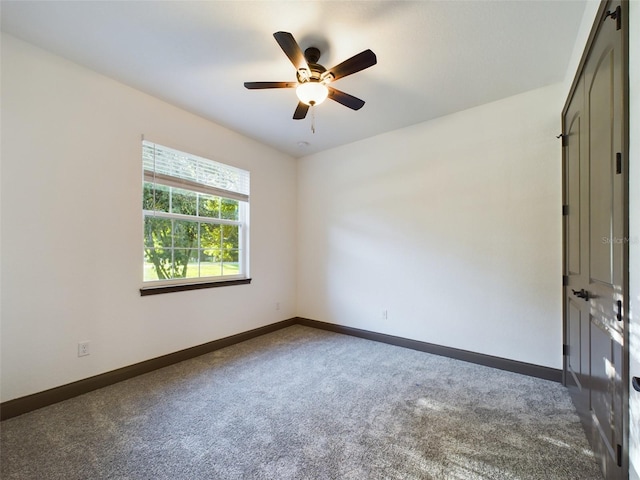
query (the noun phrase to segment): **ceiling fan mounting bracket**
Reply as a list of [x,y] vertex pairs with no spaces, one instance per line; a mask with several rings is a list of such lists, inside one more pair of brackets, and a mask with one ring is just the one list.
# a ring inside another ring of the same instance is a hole
[[305,58],[309,64],[316,64],[318,61],[321,55],[321,53],[319,49],[315,47],[310,47],[306,49],[305,48],[304,55]]

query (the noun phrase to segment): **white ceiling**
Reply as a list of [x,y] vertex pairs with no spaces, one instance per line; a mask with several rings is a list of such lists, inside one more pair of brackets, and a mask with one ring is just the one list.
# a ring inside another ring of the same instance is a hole
[[[298,157],[424,121],[563,80],[587,0],[354,1],[1,1],[2,30],[289,154]],[[311,115],[302,121],[291,120],[297,101],[294,89],[248,90],[242,86],[244,81],[296,81],[294,68],[271,35],[277,31],[291,31],[301,47],[316,46],[323,52],[319,63],[329,68],[368,48],[377,53],[378,65],[337,81],[332,86],[367,101],[362,109],[356,112],[330,100],[315,108],[316,134],[311,133]]]

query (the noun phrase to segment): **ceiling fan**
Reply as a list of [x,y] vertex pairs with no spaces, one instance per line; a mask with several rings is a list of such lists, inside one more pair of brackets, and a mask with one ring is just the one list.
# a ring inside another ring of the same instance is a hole
[[299,102],[292,119],[304,119],[310,107],[322,103],[327,97],[354,110],[358,110],[365,104],[363,100],[329,86],[332,82],[375,65],[377,61],[376,54],[368,49],[348,59],[332,68],[328,69],[317,63],[321,55],[320,49],[313,47],[309,47],[303,52],[291,33],[279,31],[273,34],[275,39],[296,69],[297,82],[245,82],[244,86],[248,89],[295,88]]

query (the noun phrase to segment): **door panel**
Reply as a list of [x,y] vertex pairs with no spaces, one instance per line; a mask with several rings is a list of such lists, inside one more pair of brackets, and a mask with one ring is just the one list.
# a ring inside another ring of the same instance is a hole
[[602,439],[611,456],[615,459],[614,447],[615,443],[614,432],[611,415],[611,407],[613,400],[612,376],[615,376],[612,341],[606,327],[596,320],[592,318],[591,325],[591,401],[592,414],[596,417]]
[[582,328],[582,324],[581,311],[574,301],[570,299],[567,323],[567,335],[570,347],[567,362],[567,367],[573,381],[580,391],[583,387],[582,350],[581,344]]
[[625,319],[621,314],[627,288],[625,273],[628,263],[624,242],[626,227],[625,185],[620,164],[624,146],[626,118],[624,109],[625,95],[623,36],[612,16],[620,2],[610,2],[601,7],[598,26],[576,85],[563,113],[563,128],[567,139],[563,153],[563,198],[568,207],[564,225],[564,250],[566,283],[564,295],[564,329],[568,350],[565,362],[565,379],[596,456],[607,480],[625,478],[624,458],[625,444],[624,422],[625,395]]
[[580,144],[581,120],[580,111],[576,113],[570,124],[568,132],[569,140],[566,153],[567,176],[569,180],[567,183],[567,196],[569,209],[567,215],[566,243],[567,245],[567,271],[569,275],[578,275],[581,273],[580,228],[580,214],[581,210],[580,197]]
[[599,60],[592,74],[593,81],[589,89],[588,97],[590,116],[590,153],[589,157],[590,173],[589,237],[590,241],[590,276],[592,281],[597,281],[610,286],[612,282],[613,238],[612,232],[613,206],[613,164],[611,156],[612,148],[612,117],[614,113],[613,102],[613,97],[615,93],[613,83],[613,74],[614,60],[613,51],[608,49]]

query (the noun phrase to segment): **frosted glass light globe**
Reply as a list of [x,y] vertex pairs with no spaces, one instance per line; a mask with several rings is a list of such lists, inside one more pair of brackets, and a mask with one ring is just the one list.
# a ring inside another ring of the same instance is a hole
[[328,90],[326,86],[316,81],[308,81],[300,84],[296,89],[296,93],[300,101],[310,106],[321,104],[328,96]]

